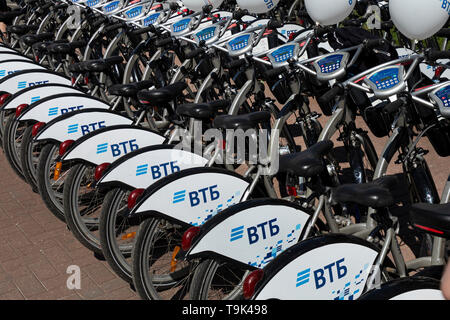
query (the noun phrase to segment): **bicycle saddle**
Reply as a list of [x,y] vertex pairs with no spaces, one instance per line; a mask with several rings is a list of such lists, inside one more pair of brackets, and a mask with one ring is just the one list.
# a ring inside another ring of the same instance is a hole
[[410,220],[412,224],[418,229],[436,236],[440,236],[445,238],[450,239],[450,203],[444,204],[438,204],[419,203],[413,204],[410,208]]
[[43,42],[38,42],[33,44],[32,46],[33,50],[40,51],[40,52],[44,52],[48,51],[49,47],[53,42],[49,41],[41,41]]
[[257,127],[258,124],[266,123],[270,120],[271,114],[266,111],[259,111],[257,112],[252,112],[247,114],[239,115],[224,115],[218,116],[214,119],[213,126],[220,129],[233,129],[231,130],[241,129],[245,131],[249,129],[253,129]]
[[69,42],[65,41],[67,42],[54,42],[50,44],[49,44],[47,49],[49,53],[54,54],[69,54],[74,52],[76,48],[78,48],[82,47],[85,42],[80,41],[74,42]]
[[187,84],[184,82],[176,82],[172,84],[161,88],[150,90],[144,90],[140,91],[137,95],[140,102],[144,106],[163,106],[168,103],[174,100],[181,95],[183,91],[187,88]]
[[177,107],[176,112],[178,115],[201,120],[207,120],[213,118],[219,110],[222,110],[228,108],[231,102],[227,100],[218,100],[213,102],[205,103],[190,103],[181,105]]
[[283,155],[279,157],[279,167],[280,172],[285,172],[292,173],[299,176],[309,178],[320,174],[326,169],[321,159],[332,150],[333,146],[333,141],[321,141],[311,146],[311,147],[306,150],[301,152],[291,154]]
[[112,95],[120,96],[125,97],[135,97],[140,90],[147,89],[155,84],[154,83],[154,82],[150,80],[144,80],[146,81],[141,81],[133,83],[127,84],[117,84],[109,87],[108,90],[109,94]]
[[44,33],[42,34],[31,34],[23,35],[20,39],[22,42],[28,46],[31,46],[36,43],[39,42],[47,40],[50,40],[54,38],[54,33]]
[[13,25],[11,26],[7,26],[7,32],[18,35],[24,35],[31,31],[37,30],[40,27],[36,25]]
[[108,58],[95,60],[91,60],[75,63],[70,66],[68,71],[81,73],[82,72],[105,72],[109,70],[113,65],[117,65],[123,63],[123,59],[120,55]]
[[393,175],[388,175],[380,178],[368,183],[358,184],[345,184],[338,187],[333,190],[333,197],[337,202],[344,203],[351,203],[374,208],[385,208],[393,206],[398,200],[402,200],[402,195],[407,193],[406,187],[408,186],[403,174],[397,174]]

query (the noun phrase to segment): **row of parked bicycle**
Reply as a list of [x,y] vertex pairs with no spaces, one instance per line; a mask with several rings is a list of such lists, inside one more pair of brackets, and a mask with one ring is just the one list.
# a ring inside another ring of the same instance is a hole
[[[134,287],[142,299],[442,299],[439,282],[447,259],[450,230],[450,176],[440,196],[426,161],[427,155],[445,157],[450,156],[450,82],[448,78],[447,24],[448,12],[445,1],[407,0],[374,1],[322,0],[235,0],[131,1],[117,0],[59,1],[17,0],[18,9],[0,14],[0,20],[9,24],[0,49],[0,132],[5,156],[15,172],[39,194],[52,214],[66,223],[73,235],[97,256],[104,257],[114,271]],[[375,137],[386,137],[382,154],[377,154],[367,131],[360,127],[361,119]],[[435,150],[424,150],[417,143],[426,136]],[[389,167],[399,163],[403,173],[387,175]],[[406,247],[416,256],[406,262],[401,250]],[[379,28],[364,28],[374,16]]]

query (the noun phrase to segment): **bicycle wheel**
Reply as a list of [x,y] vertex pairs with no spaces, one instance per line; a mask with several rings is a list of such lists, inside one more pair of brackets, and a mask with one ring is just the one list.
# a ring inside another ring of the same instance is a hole
[[102,254],[102,250],[100,245],[99,230],[99,217],[103,200],[105,195],[97,188],[93,188],[95,166],[82,164],[72,166],[64,183],[63,200],[65,219],[68,226],[74,236],[87,248],[97,254]]
[[242,291],[243,282],[246,276],[250,273],[250,269],[240,266],[234,265],[227,263],[222,263],[209,259],[208,260],[202,261],[194,271],[190,288],[190,298],[194,300],[238,300],[243,298]]
[[67,165],[63,166],[60,176],[56,180],[54,179],[55,167],[55,160],[59,154],[59,149],[58,145],[51,143],[45,145],[42,149],[39,159],[37,174],[37,184],[39,192],[48,209],[59,219],[65,223],[63,200],[63,192],[64,182],[67,176],[69,167]]
[[22,171],[20,157],[20,151],[21,145],[23,141],[23,136],[25,131],[27,127],[26,123],[17,121],[14,116],[9,117],[5,127],[3,141],[3,147],[6,159],[14,171],[22,180],[26,181]]
[[159,218],[152,218],[146,220],[140,224],[135,244],[132,255],[133,267],[133,282],[136,289],[141,298],[151,300],[174,300],[189,299],[189,286],[190,280],[192,273],[196,266],[196,262],[189,263],[185,261],[177,261],[175,257],[180,248],[182,235],[187,228]]
[[38,142],[33,142],[33,138],[32,134],[33,126],[29,126],[24,133],[20,152],[21,156],[20,157],[23,174],[26,180],[31,186],[33,191],[37,193],[38,192],[37,181],[37,166],[39,159],[40,151],[41,153],[42,144]]
[[127,211],[128,196],[130,192],[120,188],[115,188],[107,193],[103,202],[99,225],[100,242],[104,257],[116,274],[126,281],[132,283],[132,265],[131,256],[138,227],[121,214]]

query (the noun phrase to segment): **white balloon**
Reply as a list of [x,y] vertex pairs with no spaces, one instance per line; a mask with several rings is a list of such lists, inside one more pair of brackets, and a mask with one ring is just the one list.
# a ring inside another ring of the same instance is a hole
[[200,12],[205,5],[212,5],[214,9],[218,7],[222,4],[223,0],[182,0],[183,5],[189,9],[193,11]]
[[323,26],[336,24],[344,20],[352,11],[355,5],[357,0],[305,0],[305,6],[310,17],[316,22]]
[[248,10],[250,14],[260,14],[265,13],[275,8],[278,4],[280,0],[236,0],[238,6],[242,9],[246,9]]
[[412,40],[423,40],[430,37],[443,28],[449,17],[450,4],[448,1],[440,0],[390,0],[389,5],[390,13],[392,20],[399,31]]

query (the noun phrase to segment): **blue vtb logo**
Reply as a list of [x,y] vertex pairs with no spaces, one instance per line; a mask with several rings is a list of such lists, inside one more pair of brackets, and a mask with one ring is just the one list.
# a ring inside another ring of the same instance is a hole
[[71,112],[82,109],[84,107],[82,104],[81,106],[67,107],[55,107],[49,108],[48,112],[48,116],[55,116],[59,114],[61,114],[61,115],[66,113]]
[[160,15],[162,13],[155,13],[144,19],[144,26],[148,26],[155,23]]
[[[271,238],[279,234],[280,230],[279,226],[276,224],[277,218],[272,219],[253,226],[251,226],[245,229],[248,239],[250,245],[257,243],[261,239],[266,239],[270,236]],[[244,233],[244,226],[242,226],[231,229],[230,242],[235,241],[243,237]]]
[[[312,273],[314,280],[316,289],[319,289],[323,287],[328,283],[333,283],[337,279],[341,279],[347,275],[347,267],[343,263],[346,258],[343,258],[324,266],[323,268],[319,268],[313,271]],[[309,268],[301,271],[297,273],[296,283],[296,287],[299,287],[309,282],[311,278],[311,269]]]
[[117,8],[119,6],[119,2],[121,1],[117,1],[113,2],[109,4],[104,7],[105,12],[110,12]]
[[78,133],[80,129],[82,135],[85,135],[91,132],[101,128],[106,128],[105,121],[101,121],[99,122],[91,123],[86,125],[72,124],[68,125],[68,129],[67,133],[70,134]]
[[32,97],[31,99],[31,103],[34,103],[40,100],[42,98],[39,96],[35,97]]
[[142,6],[140,6],[135,8],[134,8],[127,11],[126,14],[129,18],[132,18],[138,16],[142,11]]
[[97,145],[97,154],[102,154],[108,152],[108,146],[110,150],[113,156],[113,157],[117,157],[135,150],[139,149],[139,147],[136,143],[136,139],[132,139],[134,140],[129,140],[115,144],[102,143],[102,144]]
[[17,72],[21,71],[23,70],[13,70],[9,71],[5,70],[0,70],[0,77],[3,77],[7,75],[10,75]]
[[230,242],[236,241],[237,240],[243,238],[244,230],[244,225],[237,227],[232,229],[231,231]]
[[191,207],[196,207],[201,203],[205,203],[219,199],[220,195],[219,191],[217,189],[217,185],[211,186],[187,193],[187,191],[188,190],[183,190],[173,193],[173,204],[185,201],[187,194],[189,199],[189,203]]
[[136,176],[146,175],[150,172],[151,175],[154,180],[164,177],[176,172],[180,171],[180,167],[176,165],[177,161],[171,161],[173,162],[169,162],[163,163],[158,165],[150,166],[147,164],[137,166],[136,171]]
[[48,79],[47,81],[42,81],[30,82],[24,81],[18,82],[18,89],[25,89],[27,86],[30,87],[39,85],[49,83]]

